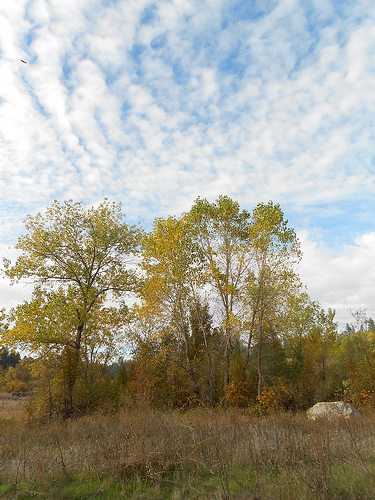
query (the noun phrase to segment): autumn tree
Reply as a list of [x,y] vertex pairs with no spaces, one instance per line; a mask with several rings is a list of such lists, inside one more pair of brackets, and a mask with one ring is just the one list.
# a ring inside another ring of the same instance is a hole
[[[289,293],[300,285],[293,266],[299,258],[299,247],[294,231],[288,227],[278,204],[258,204],[252,214],[240,208],[238,203],[225,196],[221,196],[213,203],[197,198],[190,211],[178,218],[156,219],[153,230],[144,238],[142,267],[145,274],[145,285],[142,290],[142,315],[146,312],[156,325],[156,314],[164,318],[164,331],[176,331],[181,342],[180,352],[184,352],[184,363],[196,395],[202,398],[202,373],[208,382],[208,404],[212,404],[220,391],[224,398],[230,384],[231,372],[241,373],[240,359],[245,351],[245,361],[241,369],[246,371],[250,356],[257,348],[258,388],[259,394],[263,387],[263,365],[265,338],[277,337],[276,321]],[[232,370],[231,365],[235,353],[236,359]],[[218,385],[218,375],[222,380]]]
[[3,337],[3,343],[10,340],[40,353],[55,352],[65,364],[68,375],[65,380],[68,388],[65,400],[64,416],[69,416],[73,409],[73,391],[76,381],[78,367],[83,354],[83,344],[87,353],[89,332],[96,346],[102,346],[109,333],[98,334],[97,322],[101,314],[110,314],[105,307],[108,300],[120,301],[124,293],[137,290],[137,277],[133,266],[129,267],[138,248],[140,232],[136,227],[126,225],[120,206],[106,200],[97,206],[87,209],[81,204],[70,200],[61,204],[56,201],[43,213],[27,217],[25,223],[26,233],[19,238],[16,248],[21,254],[13,265],[9,260],[4,260],[5,275],[14,282],[22,281],[34,284],[34,293],[31,300],[19,306],[14,312],[15,326]]
[[199,383],[193,360],[193,343],[190,320],[191,311],[196,309],[198,289],[204,278],[201,255],[197,247],[192,241],[189,224],[186,218],[169,217],[165,219],[156,219],[152,230],[142,240],[142,260],[141,267],[144,274],[144,283],[140,293],[141,304],[136,308],[138,319],[153,325],[154,333],[159,339],[169,337],[171,342],[162,342],[158,345],[164,349],[169,349],[169,358],[183,367],[190,381],[193,394],[199,399],[201,395]]
[[375,331],[374,322],[372,318],[367,317],[366,310],[361,309],[354,311],[348,311],[352,314],[353,321],[347,324],[345,329],[339,337],[339,346],[337,355],[337,359],[341,377],[343,382],[344,396],[355,404],[361,407],[374,409],[375,405]]
[[336,390],[340,389],[341,383],[337,368],[337,355],[338,341],[337,324],[335,320],[335,311],[329,308],[326,312],[319,302],[312,300],[305,291],[289,297],[283,320],[283,342],[287,363],[285,372],[296,406],[300,408],[305,408],[319,401],[326,400],[333,397]]
[[264,355],[264,349],[267,337],[277,335],[277,323],[290,295],[298,290],[300,283],[295,267],[301,257],[299,242],[293,229],[288,226],[288,221],[284,219],[284,215],[279,205],[271,202],[267,203],[259,203],[253,210],[247,236],[252,253],[251,267],[247,275],[246,302],[248,313],[248,329],[246,367],[249,361],[251,350],[255,341],[257,349],[258,395],[262,393],[265,384],[263,367]]
[[229,383],[230,377],[230,363],[234,345],[240,333],[240,315],[246,274],[249,267],[249,256],[248,231],[250,215],[246,210],[241,210],[239,204],[226,196],[220,196],[214,203],[198,198],[187,215],[190,221],[193,240],[203,256],[205,267],[206,282],[209,287],[209,299],[214,310],[214,315],[222,334],[221,346],[224,363],[223,386],[225,391]]

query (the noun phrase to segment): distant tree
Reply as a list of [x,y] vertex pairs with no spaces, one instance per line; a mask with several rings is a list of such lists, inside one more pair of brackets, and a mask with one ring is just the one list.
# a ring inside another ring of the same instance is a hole
[[[5,346],[0,349],[0,364],[1,368],[6,369],[9,367],[15,367],[18,362],[19,362],[21,358],[19,354],[13,351],[9,350],[10,349]],[[9,328],[8,318],[6,313],[5,308],[0,308],[0,333],[1,339],[4,334]]]
[[375,325],[372,317],[367,317],[365,309],[360,309],[356,311],[349,311],[353,318],[354,322],[347,324],[345,329],[339,340],[339,347],[337,359],[343,382],[345,397],[349,399],[360,407],[375,408]]
[[31,373],[29,360],[25,359],[18,363],[14,367],[10,366],[2,373],[1,382],[2,390],[8,392],[27,392],[33,389],[33,381]]
[[353,333],[360,332],[375,332],[375,322],[371,317],[367,317],[366,313],[366,309],[361,309],[361,308],[354,311],[350,310],[348,311],[351,315],[354,321],[350,323],[346,323],[346,326],[343,332],[344,335],[349,335]]
[[10,367],[14,367],[20,362],[21,358],[20,354],[16,352],[11,351],[7,348],[2,348],[0,351],[0,366],[4,369],[6,369]]

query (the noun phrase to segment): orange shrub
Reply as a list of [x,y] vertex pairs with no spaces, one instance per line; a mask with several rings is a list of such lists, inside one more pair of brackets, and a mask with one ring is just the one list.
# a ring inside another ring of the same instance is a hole
[[277,385],[269,387],[263,390],[262,394],[256,397],[261,406],[261,409],[266,412],[273,410],[285,410],[289,409],[292,403],[292,396],[288,388],[280,381]]
[[250,401],[248,394],[247,396],[248,389],[247,385],[243,382],[233,381],[228,384],[225,393],[222,399],[222,403],[232,407],[245,407],[249,405]]

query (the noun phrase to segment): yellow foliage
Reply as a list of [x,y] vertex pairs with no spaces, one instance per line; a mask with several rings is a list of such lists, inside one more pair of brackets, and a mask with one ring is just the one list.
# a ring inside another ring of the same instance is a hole
[[222,402],[232,407],[245,407],[249,405],[249,399],[246,395],[246,387],[245,383],[231,381],[228,385],[226,389],[225,394],[222,399]]
[[360,392],[359,396],[358,407],[364,409],[374,409],[375,407],[375,390],[370,390],[362,389]]
[[2,378],[1,390],[8,392],[26,392],[31,389],[30,384],[31,380],[31,376],[29,367],[21,364],[17,364],[16,367],[9,367],[3,375]]
[[11,393],[14,392],[27,392],[29,389],[28,385],[24,382],[19,380],[10,380],[3,385],[2,387],[2,391]]
[[257,400],[261,405],[262,410],[266,412],[274,410],[287,409],[290,405],[292,398],[291,394],[288,388],[281,382],[276,385],[267,388],[262,391],[261,395],[257,396]]

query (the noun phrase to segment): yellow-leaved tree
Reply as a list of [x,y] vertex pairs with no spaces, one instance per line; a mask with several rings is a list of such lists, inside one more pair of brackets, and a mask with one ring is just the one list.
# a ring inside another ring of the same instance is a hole
[[268,204],[260,203],[253,209],[248,235],[253,257],[252,266],[247,278],[247,287],[246,304],[249,315],[246,367],[249,361],[250,351],[255,343],[257,350],[258,396],[260,396],[265,386],[264,359],[266,343],[270,339],[280,337],[279,323],[289,297],[297,292],[301,285],[295,267],[301,257],[300,245],[294,230],[288,226],[288,221],[284,219],[284,215],[279,205],[269,202]]
[[[140,348],[144,344],[146,339],[154,345],[155,360],[157,355],[164,360],[165,377],[172,379],[177,377],[188,380],[186,394],[192,393],[194,397],[200,400],[202,396],[200,378],[195,367],[193,340],[191,330],[191,315],[196,313],[199,300],[199,289],[205,279],[204,270],[202,266],[202,258],[196,245],[192,242],[189,223],[186,218],[168,217],[167,219],[159,218],[155,220],[152,231],[144,236],[142,243],[142,258],[141,265],[144,276],[144,283],[141,289],[140,298],[140,304],[134,308],[138,323],[134,331],[138,348],[138,362],[142,361],[140,353],[145,351]],[[208,383],[212,383],[212,377],[209,372]],[[205,342],[205,352],[207,356],[207,342]],[[209,399],[213,397],[210,392]]]
[[[4,260],[5,275],[14,282],[22,281],[34,284],[34,292],[30,301],[25,302],[12,311],[13,327],[3,333],[2,342],[7,345],[16,344],[34,353],[40,358],[52,360],[60,369],[59,378],[63,396],[62,414],[68,418],[75,409],[74,392],[80,367],[99,352],[103,356],[113,344],[115,334],[121,329],[125,308],[122,299],[125,293],[135,291],[138,285],[138,279],[132,263],[137,252],[140,238],[140,229],[126,224],[119,204],[112,203],[105,199],[100,205],[86,209],[80,202],[66,201],[61,204],[56,201],[43,213],[27,217],[25,223],[26,233],[19,238],[16,248],[22,253],[13,265],[9,260]],[[107,306],[111,299],[111,307]]]
[[239,204],[226,196],[220,196],[214,203],[198,198],[186,216],[190,222],[192,239],[202,255],[205,270],[207,294],[210,298],[210,302],[216,306],[215,314],[221,334],[221,353],[224,364],[223,372],[223,391],[226,391],[230,382],[230,368],[232,355],[241,333],[241,313],[243,309],[243,296],[246,284],[246,279],[251,260],[251,254],[248,236],[250,215],[246,210],[241,210]]

